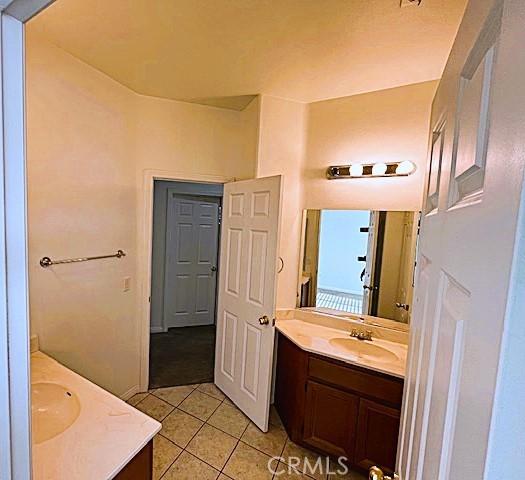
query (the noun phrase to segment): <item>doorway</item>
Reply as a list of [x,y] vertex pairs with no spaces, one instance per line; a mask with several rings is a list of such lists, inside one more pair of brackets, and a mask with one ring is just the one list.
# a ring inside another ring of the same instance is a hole
[[223,184],[216,184],[154,180],[150,325],[149,388],[156,388],[209,382],[213,382],[216,320],[216,304],[218,273],[218,258],[223,188]]
[[367,248],[367,235],[362,232],[362,227],[369,225],[370,211],[348,210],[323,210],[320,216],[319,243],[317,278],[316,307],[334,309],[352,313],[361,314],[363,310],[363,290],[362,273],[363,267],[361,259]]

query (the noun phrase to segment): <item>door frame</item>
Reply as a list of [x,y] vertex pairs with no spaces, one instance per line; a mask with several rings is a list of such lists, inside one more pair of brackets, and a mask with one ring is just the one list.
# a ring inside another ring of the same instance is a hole
[[0,258],[0,418],[8,420],[0,423],[0,480],[30,480],[32,476],[31,441],[30,381],[28,287],[26,196],[25,105],[25,66],[24,23],[50,4],[52,0],[0,0],[0,106]]
[[137,252],[137,274],[139,291],[137,308],[138,312],[139,343],[140,355],[137,391],[144,392],[148,390],[149,384],[150,323],[150,307],[152,263],[153,217],[154,181],[176,181],[194,183],[224,184],[235,180],[236,178],[216,175],[195,174],[163,170],[150,169],[144,171],[142,177],[142,183],[139,187],[139,207],[142,203],[142,208],[138,209],[139,218],[138,225],[139,230]]

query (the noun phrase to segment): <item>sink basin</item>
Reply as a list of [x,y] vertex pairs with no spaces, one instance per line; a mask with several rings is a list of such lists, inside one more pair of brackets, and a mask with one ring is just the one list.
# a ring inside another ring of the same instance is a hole
[[391,362],[399,360],[398,356],[389,350],[378,345],[362,341],[352,338],[334,338],[329,341],[330,344],[341,352],[354,354],[359,358],[366,360],[371,360],[383,363]]
[[69,389],[59,384],[44,382],[33,383],[31,388],[32,406],[32,435],[34,443],[41,443],[50,439],[63,432],[73,424],[80,414],[80,403],[77,395]]

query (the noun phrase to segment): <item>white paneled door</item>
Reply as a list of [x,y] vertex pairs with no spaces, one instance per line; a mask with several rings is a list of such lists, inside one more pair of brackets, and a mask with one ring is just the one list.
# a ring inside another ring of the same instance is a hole
[[[523,89],[525,78],[525,56],[516,54],[517,45],[525,45],[525,3],[514,1],[476,1],[469,3],[433,104],[430,160],[427,174],[426,199],[422,220],[417,281],[411,328],[410,350],[407,369],[398,461],[398,468],[401,480],[432,480],[489,479],[487,459],[494,428],[495,397],[502,342],[508,313],[507,308],[517,234],[520,204],[523,200],[525,100]],[[523,450],[523,445],[514,445],[515,435],[508,438],[507,449]],[[515,478],[497,475],[490,478]]]
[[169,188],[168,193],[166,235],[166,260],[164,290],[164,328],[204,325],[211,325],[215,323],[216,284],[220,198],[178,194]]
[[268,424],[275,328],[273,322],[275,309],[276,273],[280,219],[281,177],[276,176],[226,184],[224,189],[223,206],[223,218],[221,235],[220,272],[218,300],[215,369],[215,382],[261,430],[267,431]]

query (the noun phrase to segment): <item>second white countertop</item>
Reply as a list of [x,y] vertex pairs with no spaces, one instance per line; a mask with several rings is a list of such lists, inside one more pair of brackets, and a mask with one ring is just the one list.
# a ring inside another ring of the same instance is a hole
[[34,480],[104,480],[111,479],[146,445],[161,428],[161,424],[86,379],[75,373],[41,352],[31,353],[31,383],[46,382],[62,385],[76,394],[80,403],[80,414],[71,426],[55,437],[41,443],[34,443],[32,449]]
[[407,345],[390,341],[383,339],[375,338],[370,342],[366,342],[383,348],[393,353],[397,359],[388,361],[372,359],[368,356],[365,358],[351,351],[342,351],[329,342],[337,338],[349,338],[349,331],[334,328],[298,319],[282,319],[276,321],[276,329],[302,349],[308,352],[328,357],[358,366],[404,379],[407,353]]

